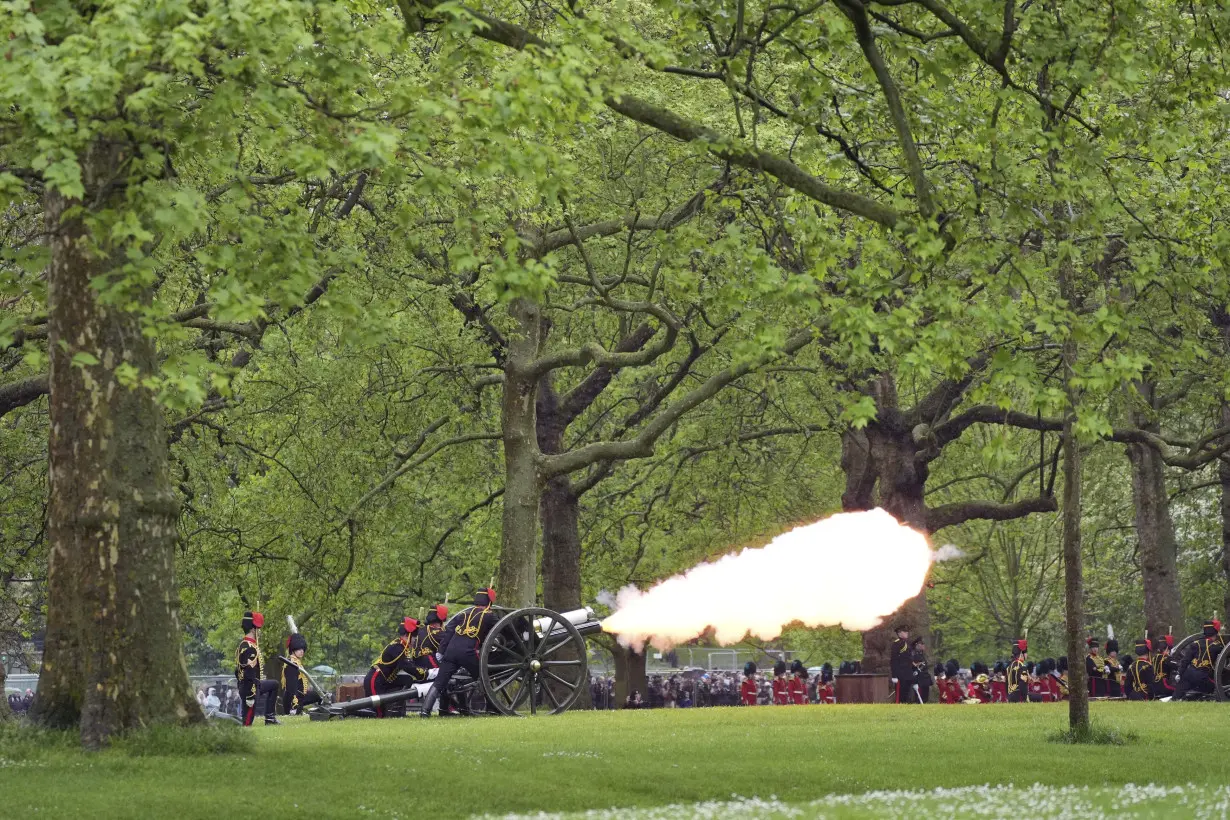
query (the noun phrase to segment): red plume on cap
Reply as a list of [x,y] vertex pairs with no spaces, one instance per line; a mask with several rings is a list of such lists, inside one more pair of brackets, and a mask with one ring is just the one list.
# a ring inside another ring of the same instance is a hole
[[1016,641],[1016,645],[1019,651],[1023,653],[1027,651],[1027,646],[1028,644],[1027,639],[1020,639]]
[[1173,647],[1174,643],[1174,637],[1171,633],[1164,636],[1165,642],[1168,647]]
[[438,604],[435,608],[435,613],[438,619],[443,622],[447,619],[449,610],[447,606],[443,604]]
[[486,592],[490,603],[494,604],[496,600],[496,592],[493,588],[489,587],[486,590]]
[[1220,632],[1222,624],[1219,619],[1214,618],[1211,622],[1215,630]]
[[402,627],[407,634],[411,634],[417,629],[418,623],[416,619],[409,617],[404,617]]
[[257,628],[263,628],[264,624],[264,617],[262,613],[258,612],[252,612],[252,619],[253,625]]

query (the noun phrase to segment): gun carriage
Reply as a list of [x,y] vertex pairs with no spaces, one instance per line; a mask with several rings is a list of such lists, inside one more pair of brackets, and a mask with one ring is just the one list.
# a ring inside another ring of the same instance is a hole
[[[539,607],[514,609],[492,606],[503,615],[484,640],[479,651],[479,675],[475,678],[463,670],[454,675],[445,696],[461,714],[494,714],[528,716],[562,713],[574,705],[588,684],[586,636],[601,631],[601,622],[589,607],[562,613]],[[427,681],[414,681],[410,675],[402,673],[406,688],[392,692],[314,708],[308,713],[316,720],[372,715],[376,707],[421,702],[431,688],[434,675]]]

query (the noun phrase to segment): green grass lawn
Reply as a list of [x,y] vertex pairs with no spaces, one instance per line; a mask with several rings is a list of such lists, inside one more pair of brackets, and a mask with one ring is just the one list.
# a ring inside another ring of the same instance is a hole
[[892,706],[778,707],[572,713],[561,717],[311,722],[294,718],[281,727],[250,729],[258,741],[252,754],[199,757],[135,757],[119,749],[92,756],[68,748],[0,748],[0,816],[168,817],[177,819],[234,817],[251,800],[253,816],[429,818],[587,812],[589,817],[907,816],[960,814],[979,808],[985,816],[1054,816],[1077,804],[1082,818],[1127,813],[1150,816],[1226,816],[1230,802],[1227,734],[1230,729],[1230,707],[1219,704],[1094,704],[1094,721],[1140,736],[1128,746],[1067,746],[1046,741],[1066,720],[1066,705],[896,707]]

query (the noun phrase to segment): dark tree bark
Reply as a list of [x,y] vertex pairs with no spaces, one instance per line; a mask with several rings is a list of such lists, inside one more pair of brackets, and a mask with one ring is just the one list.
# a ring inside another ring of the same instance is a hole
[[[579,501],[567,475],[559,475],[548,480],[542,492],[540,503],[543,553],[542,558],[543,593],[544,605],[560,612],[581,608],[581,548],[579,530]],[[562,453],[567,425],[572,419],[561,405],[549,373],[540,380],[537,398],[537,439],[540,452],[550,454]]]
[[537,598],[538,560],[538,523],[541,485],[538,473],[536,439],[536,389],[538,379],[532,371],[542,341],[542,320],[540,307],[528,299],[518,298],[511,303],[509,311],[516,324],[516,332],[508,342],[502,409],[502,426],[505,461],[505,492],[503,498],[503,521],[498,586],[501,602],[514,607],[533,606]]
[[[1177,563],[1177,544],[1169,507],[1162,454],[1154,448],[1144,444],[1128,444],[1126,450],[1131,467],[1135,527],[1139,543],[1147,627],[1151,635],[1164,635],[1169,626],[1183,622],[1183,613]],[[1160,425],[1152,413],[1133,410],[1132,423],[1141,429],[1160,434]],[[1155,384],[1143,381],[1138,387],[1141,398],[1155,410]]]
[[632,691],[638,691],[644,700],[648,693],[647,663],[647,656],[643,653],[639,653],[615,644],[613,649],[616,671],[616,680],[615,695],[617,708],[621,708]]
[[[883,508],[901,522],[922,532],[927,532],[926,509],[923,496],[928,472],[927,462],[918,458],[919,445],[914,441],[910,420],[899,409],[895,383],[890,375],[878,378],[871,389],[877,405],[877,418],[861,431],[848,431],[843,438],[842,466],[847,478],[846,491],[843,495],[843,511],[872,509],[875,505]],[[863,633],[863,669],[869,672],[883,672],[889,669],[889,651],[894,636],[893,627],[898,623],[908,623],[912,637],[928,637],[930,622],[924,593],[920,593],[882,621],[880,625]],[[878,488],[878,498],[873,493],[873,488]]]
[[0,664],[0,722],[11,719],[12,715],[7,696],[5,693],[5,685],[7,672],[3,664]]
[[[1222,566],[1226,585],[1224,593],[1223,609],[1224,617],[1230,619],[1230,456],[1223,456],[1220,460],[1218,466],[1221,494],[1220,502],[1222,533]],[[1221,406],[1221,418],[1223,426],[1230,426],[1230,402]]]
[[51,190],[44,200],[51,255],[48,273],[50,380],[50,461],[48,617],[45,651],[33,717],[45,726],[79,726],[84,747],[95,750],[124,730],[160,723],[188,723],[204,719],[191,693],[182,650],[174,562],[178,502],[170,477],[163,413],[150,390],[120,385],[115,368],[126,362],[146,374],[157,370],[156,350],[135,313],[102,302],[92,282],[108,277],[112,260],[91,249],[83,209],[120,205],[112,183],[124,159],[120,144],[97,142],[81,159],[87,197],[72,201]]

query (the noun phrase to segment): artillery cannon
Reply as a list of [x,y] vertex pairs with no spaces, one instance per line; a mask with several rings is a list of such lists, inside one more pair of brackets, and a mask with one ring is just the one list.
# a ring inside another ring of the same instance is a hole
[[[479,675],[476,679],[461,670],[453,677],[446,694],[463,714],[497,713],[507,715],[560,714],[572,706],[588,684],[586,636],[601,631],[601,622],[589,607],[562,613],[539,607],[513,609],[493,606],[502,616],[484,640],[479,652]],[[413,682],[407,674],[405,689],[312,709],[310,713],[313,719],[354,716],[375,712],[374,708],[424,699],[432,684],[435,670],[427,682]]]

